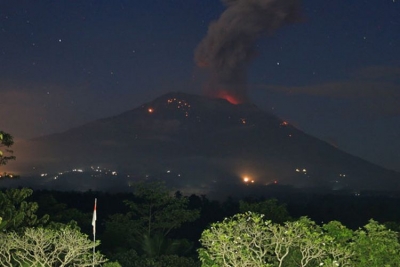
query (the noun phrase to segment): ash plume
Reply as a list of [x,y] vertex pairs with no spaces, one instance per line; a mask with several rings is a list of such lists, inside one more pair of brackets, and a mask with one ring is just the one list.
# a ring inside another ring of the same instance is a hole
[[273,33],[277,29],[287,24],[294,23],[300,21],[299,0],[222,0],[227,7],[218,20],[211,23],[208,29],[208,33],[195,50],[195,61],[198,67],[209,69],[210,73],[210,80],[205,89],[207,95],[214,97],[224,98],[233,103],[242,103],[248,101],[246,86],[246,71],[248,63],[253,59],[255,55],[254,44],[259,37],[264,34],[268,35]]

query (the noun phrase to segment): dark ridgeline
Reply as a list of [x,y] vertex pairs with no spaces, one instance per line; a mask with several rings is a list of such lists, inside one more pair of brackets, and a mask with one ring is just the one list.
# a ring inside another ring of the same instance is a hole
[[[184,192],[226,194],[231,192],[250,193],[263,193],[266,189],[266,185],[280,189],[279,185],[288,185],[298,188],[315,188],[353,190],[395,191],[399,189],[399,173],[390,171],[344,152],[325,142],[307,134],[275,116],[264,111],[251,104],[234,105],[223,99],[214,99],[196,95],[181,93],[168,93],[146,104],[116,116],[95,121],[65,132],[34,139],[15,148],[19,160],[13,164],[27,173],[48,173],[62,171],[78,167],[87,169],[91,166],[100,166],[115,170],[122,174],[129,174],[129,179],[150,178],[164,178],[171,186]],[[82,190],[91,188],[95,190],[119,190],[126,185],[127,175],[114,176],[101,179],[90,177],[84,173],[80,173],[70,178],[60,176],[57,180],[30,179],[31,184],[39,181],[56,189],[68,188]],[[248,175],[247,183],[243,181],[244,175]]]

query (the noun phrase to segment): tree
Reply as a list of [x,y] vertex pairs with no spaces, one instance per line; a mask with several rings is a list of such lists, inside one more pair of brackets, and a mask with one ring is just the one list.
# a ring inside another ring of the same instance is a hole
[[92,251],[94,246],[99,246],[99,240],[95,244],[86,235],[75,229],[69,227],[65,227],[57,230],[41,228],[26,228],[23,234],[19,234],[15,232],[2,233],[0,240],[0,260],[1,266],[61,266],[92,266],[93,263],[97,265],[106,261],[105,257],[98,252],[93,256]]
[[239,201],[239,209],[241,213],[250,211],[256,213],[263,214],[266,219],[270,220],[275,223],[283,223],[292,219],[288,212],[285,204],[278,204],[277,199],[271,199],[259,202],[255,202]]
[[224,219],[222,222],[212,224],[211,227],[203,232],[200,241],[203,247],[198,250],[200,259],[203,267],[231,266],[235,267],[244,266],[242,267],[251,266],[255,267],[262,266],[271,266],[270,252],[273,250],[272,237],[271,233],[268,229],[271,222],[263,220],[263,216],[255,213],[247,213],[234,215],[233,217]]
[[137,221],[132,219],[131,217],[126,214],[112,214],[109,218],[105,223],[105,230],[101,237],[103,241],[102,248],[110,254],[106,255],[113,255],[126,251],[130,249],[138,249],[142,243],[137,239],[141,238],[141,234],[143,234],[139,230]]
[[199,210],[192,210],[188,209],[188,199],[184,197],[175,197],[170,194],[164,183],[157,182],[153,183],[136,183],[134,195],[137,199],[137,201],[132,201],[126,200],[125,202],[131,210],[130,214],[134,217],[137,217],[140,222],[141,232],[149,236],[153,235],[155,233],[159,233],[166,237],[173,229],[179,228],[184,222],[191,222],[195,220],[199,217]]
[[173,230],[178,229],[182,224],[196,220],[199,216],[199,210],[187,208],[189,203],[186,197],[171,194],[163,183],[156,182],[154,183],[139,183],[134,185],[134,200],[125,200],[124,203],[129,207],[130,211],[126,214],[114,214],[106,223],[106,228],[102,238],[105,242],[114,259],[122,263],[121,258],[126,258],[128,250],[134,251],[141,257],[152,258],[152,261],[159,258],[162,255],[177,255],[182,256],[192,249],[192,244],[184,239],[171,238]]
[[40,218],[36,215],[39,205],[35,202],[29,202],[25,200],[32,195],[33,189],[23,188],[21,189],[9,189],[4,192],[0,191],[0,217],[2,217],[2,221],[0,224],[0,230],[5,231],[22,231],[24,227],[30,227],[40,225],[42,225],[48,221],[49,217],[48,215],[44,215],[44,216]]
[[43,215],[50,214],[50,223],[55,224],[69,224],[74,223],[78,225],[83,227],[90,221],[92,217],[92,213],[85,213],[75,208],[68,208],[67,204],[58,202],[54,197],[53,194],[45,193],[36,198],[38,204],[40,208],[37,213]]
[[13,150],[9,149],[14,143],[13,138],[11,135],[2,131],[0,131],[0,165],[4,165],[10,160],[15,160],[15,156],[12,156]]
[[238,214],[221,222],[212,224],[210,228],[204,231],[201,237],[200,241],[203,247],[199,249],[199,255],[203,267],[231,266],[235,267],[244,266],[252,267],[287,266],[337,266],[335,265],[345,266],[350,264],[350,258],[352,254],[346,247],[336,244],[333,237],[324,233],[323,229],[307,218],[303,217],[296,221],[277,224],[264,220],[262,215],[255,213],[248,212],[243,214]]
[[391,267],[400,266],[400,246],[396,232],[389,230],[384,226],[373,220],[370,220],[369,223],[362,228],[355,231],[353,240],[352,247],[355,252],[355,266],[360,267],[372,267],[385,266]]
[[199,267],[200,265],[190,258],[177,256],[178,255],[163,255],[156,257],[150,258],[142,255],[142,256],[138,255],[136,251],[132,250],[121,253],[118,262],[124,267]]
[[[293,251],[291,259],[293,262],[297,262],[297,265],[302,267],[309,266],[314,266],[321,265],[330,267],[339,266],[350,266],[353,253],[346,245],[344,245],[337,241],[335,237],[325,231],[324,228],[318,225],[313,221],[306,217],[301,217],[299,220],[285,223],[284,232],[293,241],[292,250]],[[275,237],[275,242],[279,244],[285,237],[284,235]],[[291,267],[293,264],[289,264]]]

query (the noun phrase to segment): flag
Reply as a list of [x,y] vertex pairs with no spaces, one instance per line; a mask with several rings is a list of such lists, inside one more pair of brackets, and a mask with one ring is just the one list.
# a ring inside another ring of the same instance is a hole
[[95,235],[96,231],[96,225],[97,215],[96,210],[97,202],[97,198],[95,198],[94,207],[93,215],[92,220],[93,231],[93,235]]

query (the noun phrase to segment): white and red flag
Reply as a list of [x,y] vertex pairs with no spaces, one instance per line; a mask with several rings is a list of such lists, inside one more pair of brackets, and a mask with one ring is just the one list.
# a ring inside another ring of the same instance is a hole
[[93,235],[95,235],[96,231],[96,225],[97,215],[96,211],[97,205],[97,198],[95,198],[94,207],[93,215],[92,220],[93,231]]

